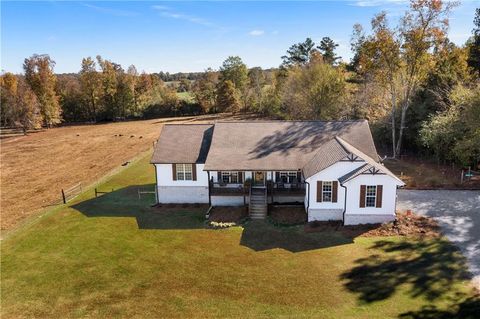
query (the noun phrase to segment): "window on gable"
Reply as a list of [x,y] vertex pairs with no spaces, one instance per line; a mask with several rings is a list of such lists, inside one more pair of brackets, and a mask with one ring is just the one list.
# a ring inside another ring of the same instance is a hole
[[330,181],[324,181],[322,185],[322,201],[325,202],[331,202],[332,200],[332,182]]
[[193,180],[192,169],[192,164],[176,164],[176,168],[177,180]]
[[279,174],[280,180],[284,183],[293,183],[297,182],[297,172],[293,171],[288,171],[290,172],[280,172]]
[[366,199],[365,201],[366,205],[364,206],[369,207],[376,207],[376,196],[377,186],[373,185],[374,186],[366,186]]

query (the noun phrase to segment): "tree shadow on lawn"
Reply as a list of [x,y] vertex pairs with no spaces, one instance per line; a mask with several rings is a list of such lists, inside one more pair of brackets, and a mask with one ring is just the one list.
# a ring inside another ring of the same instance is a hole
[[[142,195],[142,199],[138,199],[138,188],[155,188],[151,185],[134,185],[107,193],[70,206],[86,216],[94,218],[109,217],[130,217],[135,218],[139,229],[206,229],[205,216],[208,209],[208,205],[163,205],[159,207],[152,207],[155,201],[154,194]],[[346,236],[338,232],[305,233],[303,226],[277,227],[265,221],[248,221],[243,225],[243,230],[239,244],[256,251],[262,251],[276,248],[280,248],[293,252],[299,252],[353,243],[353,237]]]
[[421,297],[432,303],[436,301],[447,300],[452,304],[447,310],[439,309],[434,305],[423,308],[419,310],[401,314],[399,318],[479,318],[480,310],[480,299],[476,296],[472,296],[461,292],[452,297],[452,288],[454,284],[471,278],[465,263],[465,259],[457,248],[444,239],[396,242],[392,240],[384,240],[376,242],[371,248],[382,252],[356,261],[357,266],[341,275],[341,279],[345,281],[346,288],[352,292],[357,293],[361,305],[388,299],[395,293],[400,286],[407,284],[410,288],[405,292],[414,298]]
[[142,194],[140,200],[138,197],[138,189],[154,189],[154,184],[148,185],[134,185],[119,189],[81,202],[70,206],[88,217],[132,217],[136,219],[139,229],[197,229],[204,228],[205,214],[208,208],[206,205],[165,205],[162,207],[151,207],[155,202],[155,194]]

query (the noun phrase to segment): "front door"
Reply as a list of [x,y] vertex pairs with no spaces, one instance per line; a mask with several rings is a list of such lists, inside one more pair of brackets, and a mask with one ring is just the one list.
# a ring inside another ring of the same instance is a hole
[[265,172],[261,171],[256,171],[254,174],[254,185],[257,186],[264,186],[265,184]]

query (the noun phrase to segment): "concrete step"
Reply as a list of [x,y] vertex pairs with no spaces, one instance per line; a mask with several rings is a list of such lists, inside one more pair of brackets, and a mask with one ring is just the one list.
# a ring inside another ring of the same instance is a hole
[[248,210],[251,212],[257,212],[266,213],[267,211],[267,209],[266,208],[258,207],[252,207]]
[[266,215],[267,213],[267,211],[265,210],[251,210],[250,209],[249,214],[259,214]]
[[250,215],[250,218],[253,219],[264,219],[267,217],[264,215]]

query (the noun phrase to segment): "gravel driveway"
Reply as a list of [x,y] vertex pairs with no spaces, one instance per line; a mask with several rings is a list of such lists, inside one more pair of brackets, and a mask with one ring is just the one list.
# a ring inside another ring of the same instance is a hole
[[456,245],[461,249],[468,260],[470,271],[473,273],[475,285],[480,289],[480,191],[463,191],[441,190],[399,190],[398,195],[397,210],[402,211],[409,209],[417,213],[431,217],[438,221],[444,234]]

